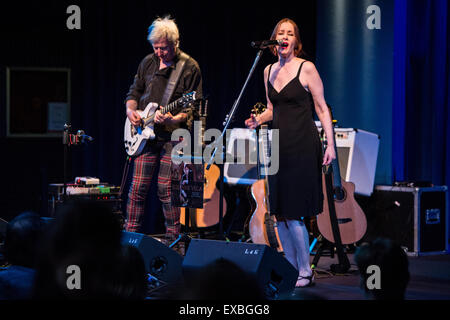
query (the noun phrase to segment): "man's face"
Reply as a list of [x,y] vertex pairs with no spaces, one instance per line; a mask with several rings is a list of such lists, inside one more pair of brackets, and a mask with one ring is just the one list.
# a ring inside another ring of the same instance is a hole
[[167,39],[162,39],[164,40],[155,41],[152,45],[156,56],[161,59],[162,63],[168,63],[172,61],[174,59],[176,50],[174,45],[167,41]]

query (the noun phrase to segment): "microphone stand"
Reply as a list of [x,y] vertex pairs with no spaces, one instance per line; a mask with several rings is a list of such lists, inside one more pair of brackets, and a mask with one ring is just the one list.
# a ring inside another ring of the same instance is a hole
[[92,142],[93,138],[86,135],[85,134],[84,130],[78,130],[77,134],[71,134],[72,125],[66,123],[64,126],[63,137],[62,141],[64,149],[63,162],[64,160],[63,167],[63,192],[62,197],[64,202],[69,199],[67,193],[68,181],[68,169],[69,151],[69,147],[71,146],[83,144],[88,144],[88,142]]
[[[224,127],[218,141],[224,141],[224,138],[226,131],[230,124],[233,118],[241,99],[244,92],[263,53],[263,49],[269,47],[265,45],[261,45],[258,51],[254,62],[252,66],[245,82],[240,92],[238,97],[235,101],[231,109],[230,113],[226,115],[224,123]],[[223,236],[223,194],[224,172],[223,174],[224,166],[224,145],[222,142],[221,147],[222,147],[220,167],[220,191],[219,214],[219,237],[222,238]],[[218,150],[219,146],[216,145],[210,159],[207,163],[206,170],[209,170],[215,156]],[[226,140],[225,144],[228,142]]]

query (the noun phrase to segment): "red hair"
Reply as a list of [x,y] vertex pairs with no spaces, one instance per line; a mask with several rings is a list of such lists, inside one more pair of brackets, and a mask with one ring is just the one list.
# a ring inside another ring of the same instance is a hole
[[[303,54],[302,45],[299,29],[297,25],[293,20],[288,18],[283,18],[285,19],[280,20],[275,27],[270,38],[270,40],[275,40],[278,32],[282,24],[287,22],[291,24],[294,28],[294,35],[297,40],[297,43],[294,49],[294,55],[298,57],[302,55]],[[272,46],[270,49],[272,53],[276,56],[277,56],[277,50],[275,46]]]

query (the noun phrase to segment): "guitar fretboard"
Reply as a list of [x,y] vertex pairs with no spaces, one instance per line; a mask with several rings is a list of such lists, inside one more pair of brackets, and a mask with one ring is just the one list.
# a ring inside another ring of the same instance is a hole
[[[195,91],[190,93],[189,93],[174,101],[170,103],[165,107],[164,106],[161,110],[162,115],[172,111],[181,105],[189,102],[194,100],[195,98]],[[155,114],[152,114],[152,115],[144,119],[143,118],[144,124],[144,126],[146,126],[154,120],[154,118]]]
[[266,205],[268,212],[272,212],[270,211],[269,190],[268,175],[268,171],[270,152],[270,147],[269,136],[268,125],[264,124],[260,127],[259,133],[261,137],[262,143],[262,165],[264,173],[263,172],[266,192],[265,193],[266,201]]
[[262,165],[264,169],[264,176],[268,176],[268,169],[270,154],[270,147],[269,136],[268,125],[261,125],[260,131],[260,134],[262,142],[262,153],[263,157],[262,158]]

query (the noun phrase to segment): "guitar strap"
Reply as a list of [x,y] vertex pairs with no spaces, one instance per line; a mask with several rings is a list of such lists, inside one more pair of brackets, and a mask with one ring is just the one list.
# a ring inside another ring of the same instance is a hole
[[175,69],[173,70],[172,71],[169,79],[160,105],[164,107],[168,104],[172,96],[178,82],[180,76],[184,67],[185,63],[189,58],[189,56],[180,50],[179,58],[175,66]]

